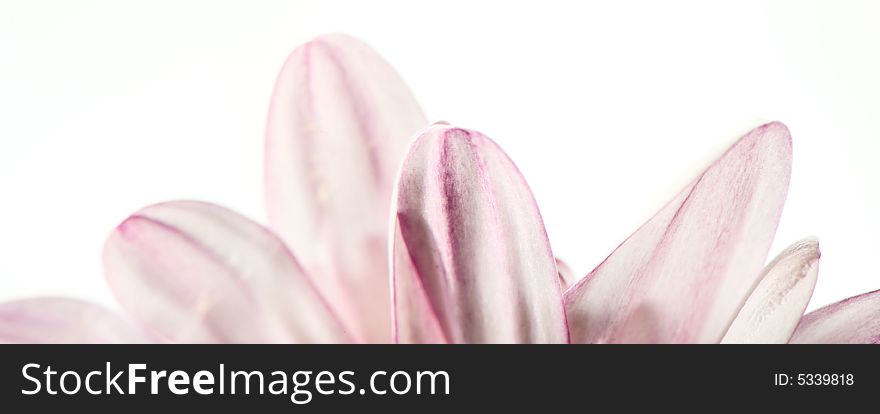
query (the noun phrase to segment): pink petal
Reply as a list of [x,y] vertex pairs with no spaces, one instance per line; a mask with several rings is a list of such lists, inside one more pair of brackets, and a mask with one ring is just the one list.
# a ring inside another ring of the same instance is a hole
[[577,282],[578,278],[574,272],[567,263],[560,259],[556,257],[556,263],[560,284],[563,290],[564,290],[573,285]]
[[341,326],[293,257],[280,240],[264,228],[233,212],[215,205],[190,201],[177,201],[147,207],[128,218],[110,236],[105,247],[105,271],[111,287],[123,306],[140,319],[174,342],[250,342],[254,343],[317,342],[337,342],[349,340]]
[[770,123],[751,131],[623,243],[595,270],[566,292],[566,307],[573,343],[618,342],[702,343],[719,341],[758,280],[781,213],[789,182],[791,159],[791,143],[788,129],[780,123]]
[[723,338],[722,343],[787,343],[795,330],[811,297],[816,282],[820,253],[817,239],[806,239],[788,248],[763,270],[761,281],[749,297]]
[[304,267],[314,278],[317,285],[356,334],[371,341],[389,342],[390,338],[390,310],[387,253],[388,212],[392,187],[398,165],[413,134],[427,125],[427,120],[411,93],[394,70],[376,53],[358,40],[342,35],[330,35],[317,38],[295,50],[285,64],[277,80],[269,114],[266,141],[266,199],[270,225],[300,258]]
[[413,144],[402,166],[392,210],[397,216],[392,229],[392,254],[396,339],[401,342],[507,343],[555,343],[567,341],[567,332],[556,266],[536,203],[528,186],[514,164],[494,142],[477,132],[436,124],[427,129]]
[[790,343],[873,344],[880,344],[880,290],[850,298],[825,307],[810,313],[802,318],[791,339]]
[[99,305],[73,299],[57,298],[33,298],[0,303],[0,343],[18,343],[33,344],[37,343],[58,344],[144,343],[152,341],[147,334],[134,327],[115,313]]

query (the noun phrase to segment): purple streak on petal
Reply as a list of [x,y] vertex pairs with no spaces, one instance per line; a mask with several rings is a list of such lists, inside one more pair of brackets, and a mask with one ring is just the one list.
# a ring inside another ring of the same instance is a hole
[[396,339],[400,342],[443,342],[466,343],[504,342],[567,342],[568,338],[556,266],[536,203],[525,181],[513,163],[495,143],[477,132],[441,125],[434,125],[425,130],[414,142],[402,166],[392,209],[396,221],[392,226],[392,257]]
[[267,209],[270,224],[298,256],[318,287],[328,298],[349,327],[359,336],[375,342],[390,341],[387,247],[388,211],[394,175],[412,134],[427,125],[427,121],[411,93],[395,71],[376,53],[360,41],[344,35],[329,35],[317,38],[294,51],[279,74],[272,99],[266,136],[266,167],[265,174]]
[[847,344],[880,344],[880,290],[846,299],[812,312],[802,318],[791,339],[790,343]]
[[140,330],[117,314],[101,306],[79,300],[63,298],[33,298],[0,303],[0,343],[49,344],[73,344],[80,343],[93,344],[144,343],[153,342],[156,338]]
[[723,338],[721,343],[787,343],[794,332],[811,297],[817,278],[820,253],[817,239],[805,239],[791,246],[764,268],[760,282],[750,296]]
[[604,342],[622,342],[647,336],[626,330],[649,324],[633,318],[650,319],[652,342],[689,343],[719,342],[748,295],[756,285],[782,210],[790,178],[791,144],[788,128],[779,123],[770,123],[751,131],[624,242],[596,269],[566,292],[567,313],[573,342],[583,343]]
[[346,342],[351,340],[331,310],[281,241],[263,227],[227,209],[212,204],[190,201],[177,201],[147,207],[125,220],[109,237],[105,247],[105,271],[111,287],[122,305],[134,315],[174,342],[270,342],[277,343],[300,342]]
[[[447,287],[433,285],[431,290],[426,288],[425,283],[420,277],[396,277],[396,269],[415,269],[417,265],[433,267],[436,272],[445,272],[439,256],[440,252],[433,237],[417,226],[409,223],[406,215],[398,215],[393,229],[394,237],[391,242],[390,252],[394,275],[392,277],[393,325],[393,339],[395,343],[450,343],[451,339],[441,323],[441,316],[436,307],[435,301],[444,301],[446,297],[430,294]],[[428,281],[445,284],[448,276],[445,276]],[[410,251],[409,245],[418,246]],[[403,241],[409,239],[409,244]],[[399,312],[398,309],[407,309]]]

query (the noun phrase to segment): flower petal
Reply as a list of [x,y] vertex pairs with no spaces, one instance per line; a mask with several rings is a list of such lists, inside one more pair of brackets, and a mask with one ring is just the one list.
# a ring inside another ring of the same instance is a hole
[[790,343],[871,344],[880,344],[880,290],[850,298],[833,304],[807,314],[801,320],[791,339]]
[[142,343],[151,342],[151,338],[145,333],[134,327],[115,313],[101,306],[79,300],[63,298],[33,298],[0,303],[0,343],[51,344],[69,344],[84,343],[91,344],[114,343]]
[[174,342],[339,342],[348,340],[342,327],[290,253],[278,238],[262,227],[235,213],[219,206],[193,201],[177,201],[147,207],[128,218],[110,235],[105,247],[105,271],[111,287],[124,307],[140,319]]
[[749,297],[723,338],[721,343],[787,343],[795,330],[811,297],[817,278],[820,253],[817,239],[806,239],[788,248],[764,269],[761,281]]
[[392,256],[396,339],[400,342],[501,343],[554,343],[567,341],[567,332],[556,266],[536,203],[528,186],[513,163],[495,143],[480,133],[442,125],[436,125],[427,129],[413,144],[402,166],[392,209],[396,222],[392,224]]
[[295,50],[285,64],[277,80],[269,114],[266,141],[266,167],[265,174],[267,209],[270,226],[282,237],[350,328],[367,340],[388,342],[390,338],[390,310],[387,253],[388,208],[396,170],[412,135],[427,125],[427,120],[411,93],[396,73],[378,54],[356,39],[342,35],[329,35],[317,38]]
[[659,342],[664,343],[719,342],[742,304],[757,282],[780,217],[790,178],[791,144],[788,128],[779,123],[771,123],[757,128],[742,138],[691,184],[624,242],[595,270],[566,292],[567,313],[573,342]]

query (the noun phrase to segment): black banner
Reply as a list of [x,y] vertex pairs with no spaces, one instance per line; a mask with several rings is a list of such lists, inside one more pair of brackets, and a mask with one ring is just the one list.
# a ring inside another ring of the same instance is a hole
[[6,407],[26,408],[34,412],[93,410],[122,412],[147,409],[199,410],[220,409],[224,412],[337,412],[341,409],[379,409],[396,411],[459,409],[473,410],[477,407],[491,407],[491,411],[561,409],[586,413],[609,402],[619,409],[639,407],[684,407],[693,405],[713,413],[732,405],[753,406],[757,413],[772,403],[790,404],[833,403],[836,408],[875,406],[875,396],[880,390],[880,347],[866,346],[426,346],[183,345],[54,345],[8,345],[0,347],[0,399]]

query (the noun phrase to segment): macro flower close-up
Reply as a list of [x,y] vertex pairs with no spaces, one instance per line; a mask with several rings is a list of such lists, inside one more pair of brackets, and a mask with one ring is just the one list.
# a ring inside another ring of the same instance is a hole
[[[210,201],[160,200],[133,213],[110,232],[102,251],[105,278],[122,312],[73,298],[48,297],[14,300],[0,304],[0,343],[573,343],[880,343],[880,291],[867,293],[806,313],[821,267],[819,239],[807,236],[767,261],[788,194],[798,137],[779,121],[760,125],[743,135],[587,274],[574,274],[554,252],[537,199],[515,163],[496,142],[478,131],[428,119],[398,73],[375,51],[350,35],[333,34],[318,37],[294,50],[280,70],[270,104],[264,141],[264,182],[266,225]],[[595,195],[600,203],[613,195]]]

